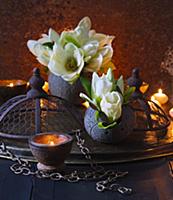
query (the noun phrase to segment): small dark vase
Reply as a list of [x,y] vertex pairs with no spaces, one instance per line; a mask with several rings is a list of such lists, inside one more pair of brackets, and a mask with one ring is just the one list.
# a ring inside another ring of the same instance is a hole
[[134,113],[132,109],[128,106],[123,106],[121,122],[117,125],[112,128],[107,129],[103,129],[98,127],[97,122],[95,118],[95,112],[96,112],[93,108],[89,107],[86,111],[84,119],[84,125],[86,130],[93,140],[100,142],[111,144],[116,144],[122,141],[131,133],[132,133],[135,121]]
[[79,79],[73,84],[72,85],[68,83],[68,82],[64,80],[59,76],[53,75],[55,74],[50,73],[48,77],[49,87],[49,89],[52,95],[60,97],[67,100],[68,101],[72,103],[80,106],[83,101],[79,96],[79,93],[83,91],[83,88],[81,83]]

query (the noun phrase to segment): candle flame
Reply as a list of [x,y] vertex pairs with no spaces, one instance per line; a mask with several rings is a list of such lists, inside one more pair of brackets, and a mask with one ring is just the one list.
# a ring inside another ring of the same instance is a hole
[[12,87],[15,85],[12,83],[11,83],[7,86]]
[[40,107],[43,108],[44,108],[44,100],[42,98],[40,101]]
[[140,88],[140,90],[143,94],[146,93],[147,89],[148,91],[149,85],[149,84],[145,82],[143,82]]
[[46,80],[43,86],[43,90],[46,92],[48,92],[49,88],[49,85],[47,81]]
[[162,94],[162,89],[158,89],[158,93],[161,94]]
[[89,102],[87,101],[86,101],[83,103],[81,104],[86,108],[90,107],[89,106]]
[[54,145],[55,144],[54,141],[49,141],[49,142],[50,145]]

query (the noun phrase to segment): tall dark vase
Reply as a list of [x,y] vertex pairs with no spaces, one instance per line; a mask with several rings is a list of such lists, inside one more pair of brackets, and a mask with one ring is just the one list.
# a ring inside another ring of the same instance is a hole
[[80,106],[83,101],[79,96],[79,93],[83,91],[83,88],[79,79],[73,84],[72,85],[68,83],[68,82],[64,80],[59,76],[53,75],[55,74],[50,73],[48,77],[49,87],[49,89],[52,95],[60,97],[67,100],[68,101],[72,103]]
[[121,122],[112,128],[104,129],[98,127],[97,122],[95,118],[95,112],[96,112],[93,108],[89,107],[86,111],[84,119],[84,125],[87,132],[92,138],[94,140],[100,142],[111,144],[115,144],[119,143],[129,136],[128,135],[132,133],[135,121],[134,113],[132,109],[128,106],[123,106],[123,108]]

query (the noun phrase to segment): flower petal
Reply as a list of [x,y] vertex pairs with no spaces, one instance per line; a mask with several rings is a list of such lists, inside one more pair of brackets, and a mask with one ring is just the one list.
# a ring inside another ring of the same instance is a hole
[[56,31],[51,28],[50,28],[48,32],[48,36],[50,39],[52,41],[57,43],[59,40],[59,35]]
[[97,55],[97,57],[92,58],[88,64],[87,63],[84,69],[86,72],[91,72],[98,71],[100,68],[102,64],[103,59],[102,55],[98,54],[100,55]]
[[53,73],[58,76],[60,76],[67,73],[67,71],[65,67],[64,68],[66,61],[66,57],[64,49],[59,45],[57,44],[55,44],[53,48],[53,52],[48,65],[49,70]]

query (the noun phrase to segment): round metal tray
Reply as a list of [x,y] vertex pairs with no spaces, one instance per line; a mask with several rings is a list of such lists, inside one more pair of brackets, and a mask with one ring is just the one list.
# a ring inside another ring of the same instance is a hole
[[[134,132],[131,133],[128,138],[117,145],[110,145],[97,142],[93,141],[88,135],[84,130],[81,135],[85,140],[85,144],[90,150],[93,158],[96,162],[101,163],[113,163],[128,162],[147,159],[173,155],[173,122],[169,125],[168,130],[162,131]],[[25,158],[31,161],[35,161],[28,146],[27,140],[20,141],[12,139],[2,139],[7,144],[7,148],[17,155],[21,157]],[[84,158],[76,144],[76,142],[74,139],[73,147],[71,153],[69,157],[66,161],[66,163],[71,164],[88,164],[87,160]],[[5,157],[2,153],[0,157]]]

